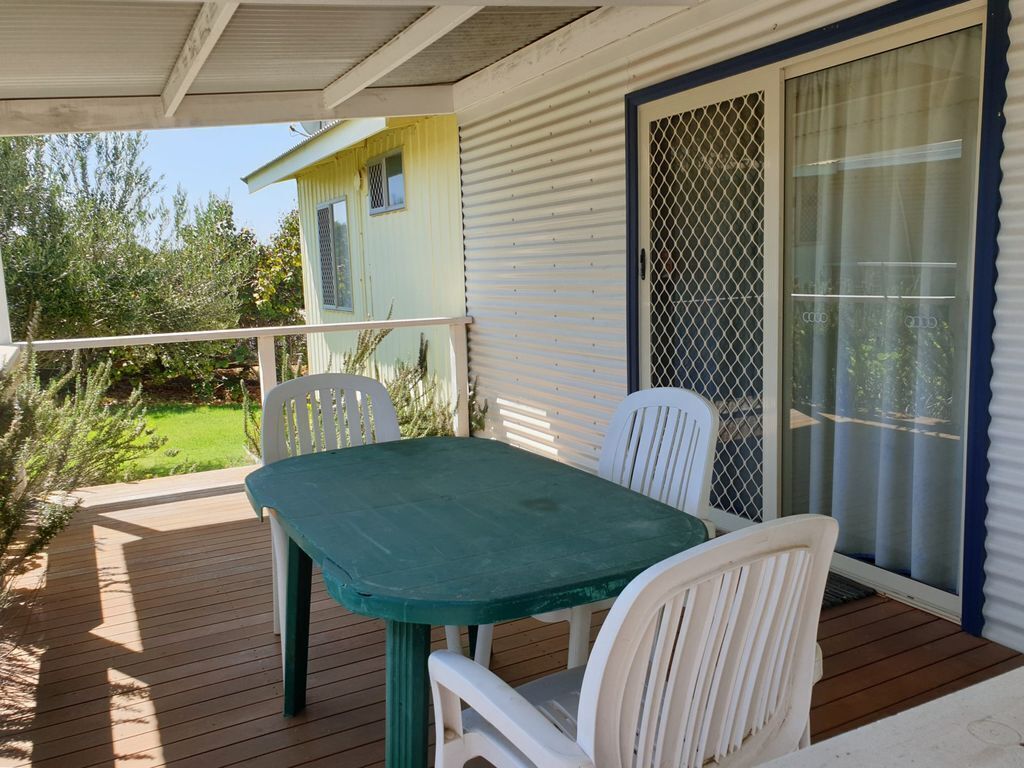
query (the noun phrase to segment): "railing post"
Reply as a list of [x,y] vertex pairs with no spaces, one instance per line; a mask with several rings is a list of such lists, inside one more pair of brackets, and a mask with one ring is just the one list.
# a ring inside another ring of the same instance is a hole
[[9,345],[12,341],[12,334],[9,315],[8,301],[5,283],[2,259],[2,254],[0,254],[0,345]]
[[461,323],[449,325],[451,353],[451,371],[453,382],[454,398],[456,402],[456,413],[454,431],[457,436],[466,437],[470,436],[469,391],[467,326]]
[[274,336],[257,336],[257,348],[261,402],[262,406],[268,393],[277,383],[277,362]]

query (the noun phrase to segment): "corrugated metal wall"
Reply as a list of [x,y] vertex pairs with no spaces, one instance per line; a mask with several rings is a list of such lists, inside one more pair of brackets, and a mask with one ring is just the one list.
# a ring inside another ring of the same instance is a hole
[[[607,419],[626,387],[625,312],[625,189],[623,99],[625,93],[880,5],[876,2],[848,3],[823,13],[821,2],[794,2],[754,2],[740,12],[645,53],[614,61],[598,53],[572,68],[585,74],[571,78],[548,75],[550,86],[516,102],[503,99],[500,106],[483,104],[461,114],[467,306],[477,321],[470,331],[470,373],[480,378],[480,393],[490,401],[489,435],[592,469]],[[988,534],[985,635],[995,640],[1024,650],[1024,413],[1024,217],[1018,214],[1024,209],[1024,0],[1012,0],[1013,21],[1000,246]]]
[[470,367],[490,405],[487,434],[593,470],[607,420],[626,390],[625,195],[624,96],[628,92],[881,4],[860,0],[823,13],[820,2],[794,2],[754,2],[725,19],[688,29],[683,38],[666,36],[657,49],[635,52],[627,59],[612,60],[599,51],[572,67],[584,73],[571,80],[553,73],[518,103],[482,104],[460,115],[467,308],[476,320],[470,331]]
[[[394,317],[461,316],[464,312],[458,166],[458,138],[454,116],[404,121],[298,176],[298,193],[304,261],[304,285],[307,320],[311,323],[386,318],[393,303]],[[350,313],[322,308],[317,250],[316,205],[345,196],[348,202],[351,254],[354,282],[354,311]],[[402,146],[407,204],[404,209],[369,217],[364,181],[360,186],[359,174],[368,159]],[[310,363],[313,371],[326,370],[330,359],[336,361],[354,345],[354,334],[330,334],[310,339]],[[417,351],[420,331],[414,329],[394,331],[381,347],[377,358],[383,366],[400,359],[412,361]],[[430,349],[430,369],[446,379],[449,363],[448,331],[442,327],[426,331]]]
[[984,617],[986,637],[1024,650],[1024,215],[1024,42],[1024,0],[1013,0],[1010,4],[1014,19],[1011,24],[1010,75],[1007,84],[1005,147],[1002,165],[1004,174],[999,244],[994,366],[989,483],[989,499]]

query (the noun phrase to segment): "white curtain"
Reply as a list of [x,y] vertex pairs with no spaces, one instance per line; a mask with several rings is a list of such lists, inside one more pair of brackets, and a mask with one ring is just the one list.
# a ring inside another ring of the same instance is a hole
[[786,92],[786,248],[788,288],[787,361],[791,423],[786,444],[788,511],[830,514],[841,523],[839,551],[948,591],[957,590],[961,531],[964,435],[981,37],[979,28],[971,28],[789,80]]

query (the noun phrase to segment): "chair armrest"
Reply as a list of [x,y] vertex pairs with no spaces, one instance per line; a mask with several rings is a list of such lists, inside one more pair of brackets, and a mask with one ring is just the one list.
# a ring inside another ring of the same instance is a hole
[[564,735],[518,692],[484,667],[461,655],[448,651],[436,651],[429,658],[429,672],[435,697],[435,709],[440,696],[447,691],[469,705],[533,762],[546,768],[593,768],[593,762],[577,743]]

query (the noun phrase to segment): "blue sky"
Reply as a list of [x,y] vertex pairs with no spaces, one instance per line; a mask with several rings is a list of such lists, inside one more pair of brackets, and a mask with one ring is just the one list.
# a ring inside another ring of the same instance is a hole
[[250,195],[240,178],[297,143],[302,137],[290,131],[287,124],[163,130],[145,132],[148,143],[145,158],[156,174],[163,177],[164,194],[168,201],[179,184],[185,189],[193,203],[205,198],[212,192],[222,197],[227,196],[233,203],[237,225],[251,228],[260,240],[266,242],[274,231],[281,216],[296,206],[296,189],[294,181],[280,182]]

